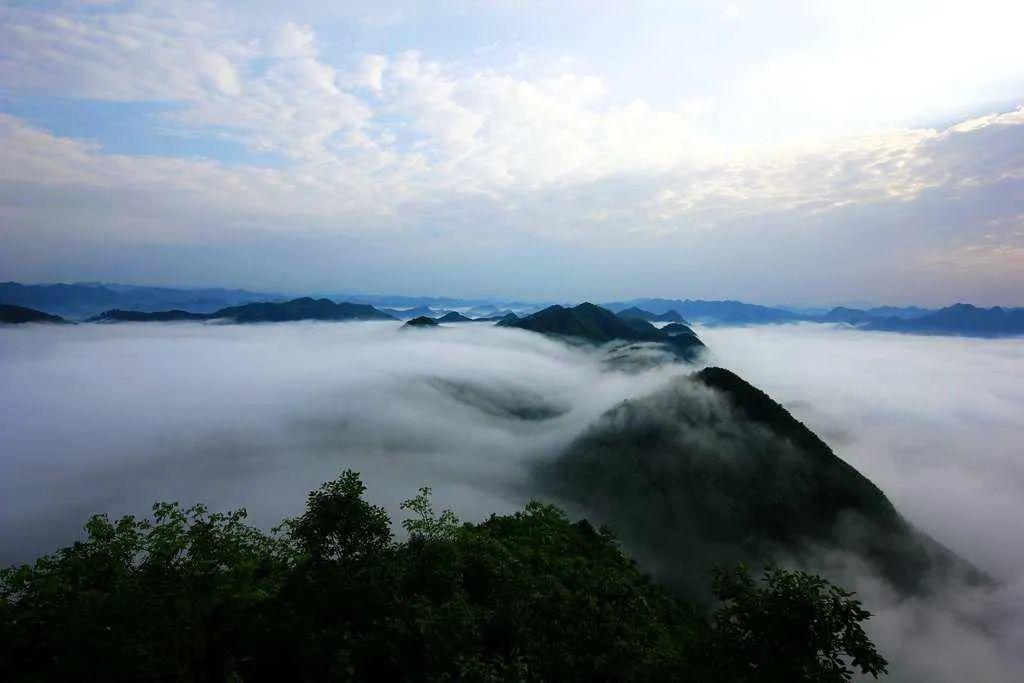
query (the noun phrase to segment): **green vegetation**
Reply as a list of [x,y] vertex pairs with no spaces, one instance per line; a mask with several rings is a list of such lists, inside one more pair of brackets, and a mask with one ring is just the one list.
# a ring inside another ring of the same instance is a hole
[[718,572],[714,585],[721,606],[707,615],[654,585],[620,549],[611,533],[582,521],[572,523],[555,507],[533,502],[519,513],[461,525],[449,511],[434,515],[426,488],[407,504],[406,541],[393,540],[388,514],[363,500],[364,488],[357,474],[348,471],[310,494],[305,512],[267,535],[244,524],[245,511],[217,515],[200,506],[155,505],[152,520],[91,518],[86,539],[29,565],[0,573],[0,677],[4,680],[459,680],[492,681],[551,680],[849,681],[854,669],[877,676],[887,668],[860,626],[869,615],[855,599],[816,576],[773,569],[758,583],[742,569]]

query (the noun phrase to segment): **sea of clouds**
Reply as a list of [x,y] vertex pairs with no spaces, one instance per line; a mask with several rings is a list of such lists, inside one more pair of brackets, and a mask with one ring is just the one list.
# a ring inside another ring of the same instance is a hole
[[[371,499],[400,519],[399,503],[427,484],[434,489],[435,504],[470,520],[517,509],[531,497],[531,464],[555,454],[607,409],[624,399],[645,395],[691,367],[675,365],[628,373],[609,369],[604,351],[565,344],[527,332],[471,323],[426,330],[401,330],[396,322],[255,325],[145,324],[10,327],[0,330],[0,564],[24,561],[74,540],[89,513],[145,514],[154,500],[208,503],[213,509],[246,507],[253,523],[266,528],[303,509],[305,493],[348,466],[362,473]],[[1012,681],[1024,647],[1024,384],[1024,342],[898,335],[811,324],[698,330],[711,349],[707,362],[730,368],[783,404],[875,483],[913,523],[1000,580],[998,592],[978,593],[951,586],[939,600],[900,601],[866,577],[850,578],[874,611],[871,632],[893,662],[893,681]]]

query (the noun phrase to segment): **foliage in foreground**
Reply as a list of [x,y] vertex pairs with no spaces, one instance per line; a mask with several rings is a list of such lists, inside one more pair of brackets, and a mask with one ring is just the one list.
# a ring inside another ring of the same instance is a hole
[[519,513],[461,526],[450,511],[434,516],[426,488],[405,506],[414,516],[405,522],[408,540],[394,541],[387,512],[362,500],[364,488],[357,474],[348,471],[309,495],[306,512],[267,535],[244,524],[245,511],[217,515],[200,506],[155,505],[152,520],[91,518],[85,540],[34,563],[0,572],[0,680],[474,680],[478,681],[577,680],[847,681],[853,668],[878,676],[887,666],[859,625],[869,616],[851,596],[814,575],[771,569],[759,584],[741,568],[717,573],[714,587],[722,605],[709,618],[650,582],[622,552],[610,531],[571,521],[555,507],[533,502]]

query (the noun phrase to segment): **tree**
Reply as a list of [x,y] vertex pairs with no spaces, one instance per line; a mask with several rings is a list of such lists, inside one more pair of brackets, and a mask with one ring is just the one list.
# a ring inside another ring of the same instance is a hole
[[385,510],[365,502],[359,475],[347,471],[310,494],[305,512],[268,535],[245,524],[245,511],[222,514],[170,504],[154,505],[152,520],[91,518],[83,540],[31,565],[0,571],[0,680],[73,679],[184,681],[229,680],[483,680],[626,680],[846,681],[845,657],[866,673],[884,673],[885,663],[858,626],[869,615],[848,594],[815,576],[771,570],[762,589],[744,572],[721,572],[715,585],[723,604],[712,620],[651,581],[622,550],[609,530],[570,520],[557,507],[535,502],[513,515],[493,516],[478,524],[460,523],[450,510],[435,514],[426,488],[403,506],[415,515],[404,523],[409,538],[396,542]]
[[887,671],[887,662],[877,651],[860,624],[871,615],[853,595],[818,576],[799,571],[786,571],[773,566],[766,567],[759,586],[743,566],[714,570],[713,589],[722,604],[714,614],[706,653],[708,670],[724,681],[775,681],[827,683],[852,681],[853,667],[876,678]]

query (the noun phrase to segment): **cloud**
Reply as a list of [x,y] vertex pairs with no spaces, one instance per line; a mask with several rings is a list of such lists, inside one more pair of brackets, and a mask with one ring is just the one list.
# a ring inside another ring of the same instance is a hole
[[[401,519],[398,503],[422,485],[433,485],[436,502],[470,519],[515,509],[535,494],[529,474],[534,461],[551,457],[620,400],[649,395],[687,367],[667,368],[631,375],[607,370],[598,351],[572,347],[526,332],[474,325],[402,333],[396,323],[250,325],[82,325],[68,329],[27,328],[0,330],[0,373],[5,379],[0,425],[0,495],[9,513],[0,518],[0,562],[12,561],[69,542],[89,513],[144,514],[157,498],[207,502],[214,510],[245,505],[255,523],[268,526],[299,510],[306,492],[346,466],[363,472],[371,497]],[[900,600],[845,558],[848,580],[875,614],[868,624],[883,653],[893,662],[893,680],[961,681],[968,672],[981,683],[1008,681],[1019,667],[1024,556],[1020,545],[1024,471],[1019,456],[1024,351],[1015,342],[866,333],[821,325],[702,329],[716,362],[735,370],[778,400],[881,488],[909,520],[1002,581],[995,594],[954,587],[930,600]],[[701,439],[710,431],[698,427],[681,438]],[[709,396],[707,414],[720,414]]]

